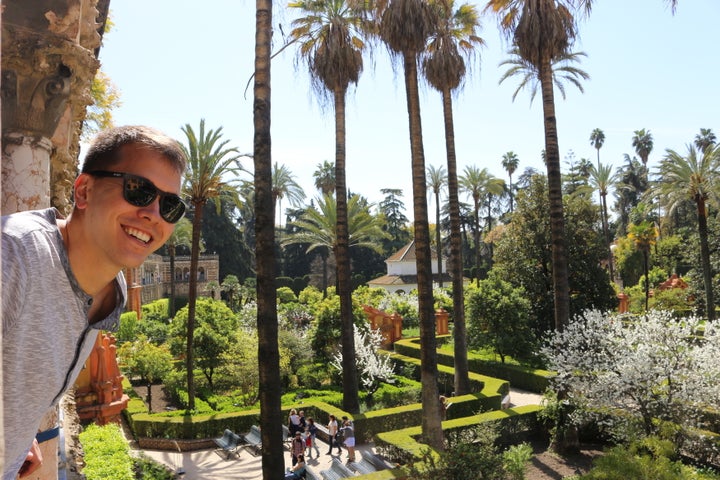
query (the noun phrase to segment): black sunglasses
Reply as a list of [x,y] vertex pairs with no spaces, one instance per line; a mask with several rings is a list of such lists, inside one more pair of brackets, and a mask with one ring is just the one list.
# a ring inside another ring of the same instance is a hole
[[181,198],[176,194],[165,192],[159,189],[149,180],[143,177],[127,173],[107,171],[93,171],[89,172],[83,172],[92,176],[99,177],[123,178],[123,195],[125,200],[132,205],[139,207],[144,207],[150,205],[159,194],[160,215],[168,223],[176,223],[183,217],[186,207]]

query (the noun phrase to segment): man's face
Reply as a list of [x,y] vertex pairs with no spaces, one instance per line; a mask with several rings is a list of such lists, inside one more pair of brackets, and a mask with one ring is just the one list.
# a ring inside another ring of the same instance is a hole
[[[85,221],[90,243],[97,248],[98,262],[106,261],[119,269],[124,267],[131,268],[140,266],[147,257],[165,243],[174,230],[174,224],[168,223],[160,216],[158,195],[149,205],[142,207],[135,206],[127,202],[123,196],[123,178],[114,178],[94,177],[90,175],[81,175],[76,182],[76,207],[84,210]],[[107,167],[107,170],[141,176],[149,180],[159,189],[165,192],[180,194],[181,176],[166,158],[159,153],[136,145],[125,145],[121,151],[123,160]],[[79,190],[85,187],[85,192]]]

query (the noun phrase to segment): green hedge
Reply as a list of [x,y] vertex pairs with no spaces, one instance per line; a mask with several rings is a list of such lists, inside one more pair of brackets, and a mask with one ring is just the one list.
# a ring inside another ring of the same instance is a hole
[[133,461],[129,453],[129,446],[123,435],[119,426],[115,424],[100,426],[91,423],[78,437],[83,447],[85,465],[82,472],[86,480],[104,480],[108,479],[121,480],[134,480]]

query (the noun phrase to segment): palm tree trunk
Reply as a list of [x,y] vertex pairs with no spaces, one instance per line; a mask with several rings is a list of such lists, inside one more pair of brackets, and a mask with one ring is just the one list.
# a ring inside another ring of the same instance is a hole
[[700,197],[697,202],[698,222],[698,231],[700,240],[701,254],[701,262],[703,273],[703,277],[706,299],[706,314],[709,321],[715,320],[715,308],[712,284],[712,277],[708,236],[707,215],[707,211],[705,201]]
[[448,173],[448,186],[450,229],[450,244],[449,271],[452,278],[453,312],[454,360],[455,373],[454,378],[455,395],[470,394],[469,369],[467,351],[467,331],[464,312],[464,291],[462,257],[462,244],[459,199],[459,189],[457,175],[457,167],[454,136],[454,124],[452,110],[452,98],[449,89],[443,91],[443,107]]
[[614,264],[613,253],[611,248],[612,242],[609,231],[609,222],[607,208],[607,202],[606,195],[601,195],[602,205],[602,209],[603,231],[607,249],[608,253],[608,266],[611,283],[615,281],[614,273]]
[[436,212],[436,224],[435,239],[436,243],[437,265],[438,277],[439,283],[439,287],[442,288],[443,286],[442,258],[442,253],[440,221],[440,201],[439,188],[435,194]]
[[542,59],[539,70],[543,103],[545,138],[546,160],[551,229],[553,277],[555,316],[555,327],[556,331],[562,331],[569,321],[569,295],[568,266],[565,242],[565,237],[560,160],[558,139],[550,58]]
[[650,246],[646,246],[643,250],[643,265],[645,281],[645,312],[647,312],[649,308],[649,250]]
[[195,406],[194,364],[194,337],[197,291],[197,277],[199,258],[199,250],[203,209],[203,204],[199,202],[194,202],[193,227],[192,236],[188,304],[187,337],[186,362],[188,397],[188,410],[194,410]]
[[481,260],[480,243],[480,235],[479,212],[480,208],[479,203],[479,199],[474,198],[474,230],[473,235],[475,250],[475,273],[472,275],[477,285],[479,285],[479,276]]
[[355,358],[354,331],[351,291],[348,218],[346,180],[345,95],[346,91],[337,89],[334,93],[336,134],[336,149],[335,166],[336,188],[336,244],[335,248],[338,294],[340,298],[341,330],[343,362],[343,410],[352,413],[359,413],[358,379]]
[[425,165],[422,136],[416,55],[412,53],[403,53],[409,122],[412,162],[414,229],[416,256],[420,326],[422,402],[424,414],[422,418],[422,432],[428,444],[436,450],[444,450],[444,442],[439,407],[437,356],[437,345],[435,333],[435,321],[432,288],[432,277],[426,188]]
[[262,477],[266,479],[282,478],[284,469],[282,438],[281,392],[278,340],[278,329],[275,280],[275,248],[274,205],[272,194],[271,121],[270,61],[272,30],[272,0],[256,0],[255,72],[254,81],[254,162],[257,295],[257,313],[259,373],[260,420],[262,442]]

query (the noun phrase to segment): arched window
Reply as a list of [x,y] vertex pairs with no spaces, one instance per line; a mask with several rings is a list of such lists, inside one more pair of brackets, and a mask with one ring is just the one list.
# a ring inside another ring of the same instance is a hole
[[198,272],[198,280],[202,282],[206,281],[205,280],[205,271],[204,267],[199,267]]

